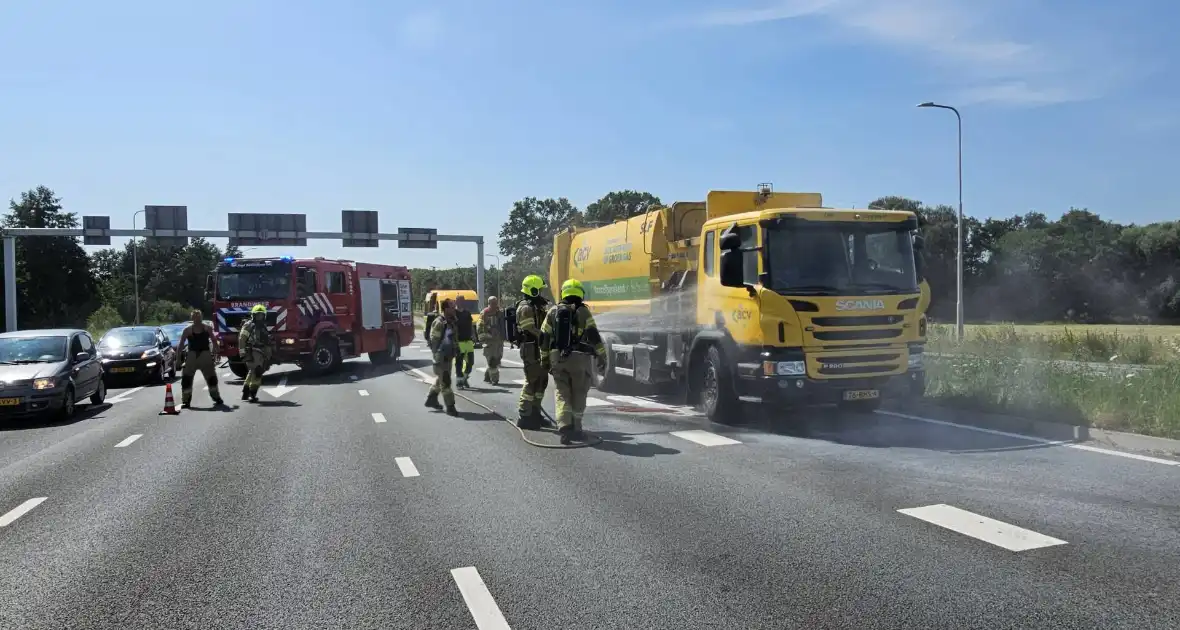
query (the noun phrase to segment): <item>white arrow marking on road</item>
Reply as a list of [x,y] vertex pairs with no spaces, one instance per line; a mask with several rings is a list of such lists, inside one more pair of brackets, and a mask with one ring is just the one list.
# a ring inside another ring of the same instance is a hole
[[142,434],[133,434],[115,445],[115,448],[127,447],[141,437],[142,437]]
[[129,399],[131,395],[145,388],[141,386],[123,392],[106,400],[107,403],[112,403],[123,402]]
[[479,630],[511,630],[511,629],[487,587],[475,567],[454,568],[451,572],[465,602]]
[[40,497],[27,500],[15,508],[0,517],[0,527],[4,527],[10,524],[39,505],[39,504],[47,499],[47,497]]
[[366,390],[364,390],[363,389],[358,391],[359,396],[369,396],[369,392]]
[[278,398],[287,393],[294,390],[298,386],[287,386],[288,378],[287,376],[283,376],[280,380],[279,385],[276,387],[267,388],[264,390],[276,398]]

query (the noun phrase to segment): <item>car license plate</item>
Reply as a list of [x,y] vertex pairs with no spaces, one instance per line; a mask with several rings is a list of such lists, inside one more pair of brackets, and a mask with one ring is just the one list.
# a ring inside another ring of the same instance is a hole
[[15,398],[0,398],[0,406],[20,406],[21,398],[17,397]]
[[843,392],[843,399],[848,401],[855,400],[860,400],[875,399],[879,397],[879,390],[851,390]]
[[136,368],[130,367],[115,367],[111,369],[111,373],[127,373],[134,372]]

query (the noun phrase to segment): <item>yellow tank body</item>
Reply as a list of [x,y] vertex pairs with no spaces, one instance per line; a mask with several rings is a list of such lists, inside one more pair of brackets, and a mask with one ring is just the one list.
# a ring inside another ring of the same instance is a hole
[[[612,349],[608,377],[624,376],[647,384],[680,379],[694,394],[701,385],[694,369],[706,363],[729,384],[720,386],[722,398],[801,398],[811,401],[874,405],[888,383],[913,390],[925,387],[919,357],[925,341],[925,311],[929,303],[929,289],[924,280],[910,291],[848,291],[767,286],[802,269],[766,261],[823,243],[838,244],[816,250],[817,257],[800,257],[808,271],[822,258],[818,271],[850,269],[853,257],[864,260],[869,234],[886,234],[881,238],[900,249],[916,228],[916,217],[910,212],[825,208],[819,193],[780,193],[761,191],[711,191],[704,202],[680,202],[601,227],[568,229],[555,235],[549,280],[555,292],[567,278],[580,279],[586,291],[585,299]],[[757,250],[741,255],[745,286],[721,286],[721,239],[730,229],[742,236],[742,246]],[[710,416],[717,416],[719,403],[705,402]],[[775,239],[773,248],[762,239]]]

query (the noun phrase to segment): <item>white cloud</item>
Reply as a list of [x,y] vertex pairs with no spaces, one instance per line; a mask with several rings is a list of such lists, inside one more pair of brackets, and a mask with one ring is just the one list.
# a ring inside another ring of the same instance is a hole
[[[826,21],[861,41],[904,52],[943,72],[944,82],[954,86],[958,103],[988,103],[1027,106],[1045,105],[1100,98],[1145,71],[1115,51],[1109,38],[1093,25],[1087,30],[1069,16],[1038,14],[1039,7],[1034,2],[994,0],[987,2],[977,0],[784,0],[764,8],[720,10],[704,13],[686,22],[699,27],[737,26],[808,18]],[[1024,28],[1031,34],[1023,38],[1017,34]]]
[[443,33],[443,19],[440,13],[433,11],[424,11],[409,15],[397,25],[398,41],[402,46],[418,50],[432,49],[441,40]]

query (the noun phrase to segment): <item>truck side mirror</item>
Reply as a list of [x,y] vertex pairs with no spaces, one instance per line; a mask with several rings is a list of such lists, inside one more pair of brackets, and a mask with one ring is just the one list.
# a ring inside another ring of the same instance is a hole
[[721,252],[720,257],[720,266],[719,275],[722,286],[734,288],[740,288],[745,286],[744,277],[743,252],[739,250],[726,250]]
[[211,301],[214,291],[214,276],[210,273],[206,278],[204,293],[204,301]]

